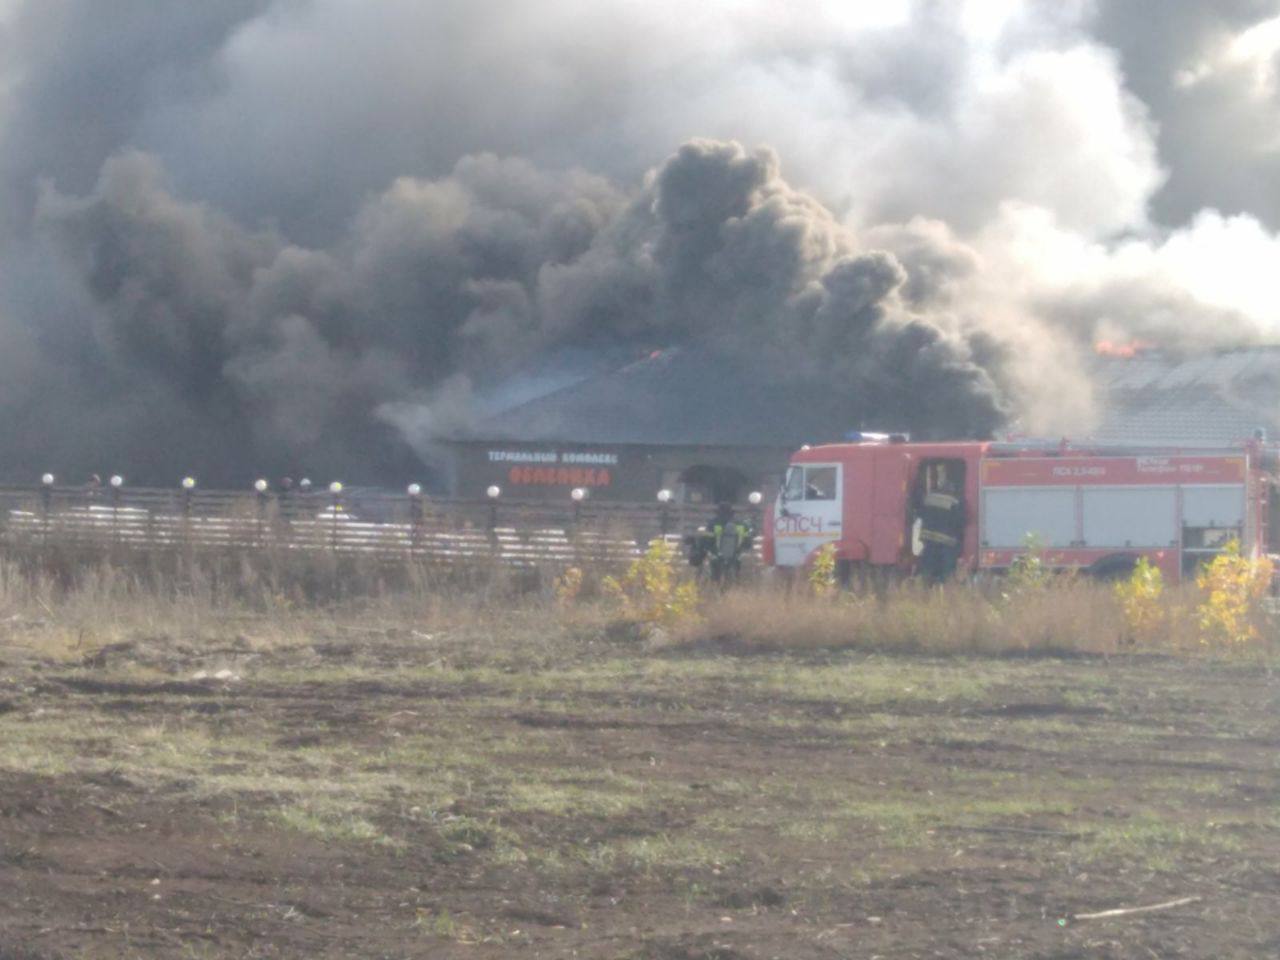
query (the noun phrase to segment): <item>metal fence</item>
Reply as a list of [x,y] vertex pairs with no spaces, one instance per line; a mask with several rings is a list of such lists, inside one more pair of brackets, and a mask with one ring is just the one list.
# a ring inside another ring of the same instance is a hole
[[276,492],[250,493],[189,489],[48,487],[0,487],[0,544],[31,549],[79,548],[94,551],[300,551],[369,556],[387,560],[462,561],[483,558],[513,564],[621,563],[637,557],[654,538],[663,537],[675,542],[709,520],[712,512],[706,506],[592,501],[557,504],[542,501],[454,500],[382,493]]

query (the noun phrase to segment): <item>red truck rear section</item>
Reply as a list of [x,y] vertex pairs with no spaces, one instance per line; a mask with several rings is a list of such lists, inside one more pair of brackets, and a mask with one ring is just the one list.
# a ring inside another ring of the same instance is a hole
[[1237,538],[1248,556],[1268,552],[1275,539],[1276,459],[1257,442],[1226,450],[1184,451],[1164,447],[1072,446],[1066,443],[913,443],[879,440],[805,448],[794,455],[783,488],[766,516],[763,547],[766,561],[781,568],[805,566],[826,543],[834,544],[840,569],[846,575],[863,569],[915,573],[942,560],[948,571],[1004,570],[1033,537],[1051,565],[1109,575],[1121,574],[1143,555],[1176,581]]

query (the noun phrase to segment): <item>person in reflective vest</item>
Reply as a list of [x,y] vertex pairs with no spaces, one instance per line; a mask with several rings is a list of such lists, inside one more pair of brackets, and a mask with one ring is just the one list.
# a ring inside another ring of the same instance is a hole
[[714,581],[735,580],[740,572],[742,555],[752,547],[753,533],[749,525],[735,517],[731,504],[726,502],[719,505],[712,529],[712,563],[711,570]]
[[929,583],[942,583],[954,573],[960,554],[965,520],[963,500],[944,463],[930,466],[926,490],[919,514],[921,521],[920,538],[923,548],[920,558],[920,572]]
[[741,557],[752,548],[755,533],[749,524],[736,518],[731,504],[726,502],[719,505],[712,523],[703,527],[696,533],[685,538],[691,566],[701,567],[704,561],[709,560],[709,573],[714,582],[729,582],[737,578],[741,568]]

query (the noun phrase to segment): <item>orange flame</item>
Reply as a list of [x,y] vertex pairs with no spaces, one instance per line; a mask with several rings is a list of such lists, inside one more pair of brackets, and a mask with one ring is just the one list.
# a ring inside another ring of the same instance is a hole
[[1100,356],[1123,359],[1132,359],[1144,351],[1150,349],[1152,345],[1146,342],[1135,339],[1126,343],[1104,340],[1096,342],[1094,346],[1095,353]]

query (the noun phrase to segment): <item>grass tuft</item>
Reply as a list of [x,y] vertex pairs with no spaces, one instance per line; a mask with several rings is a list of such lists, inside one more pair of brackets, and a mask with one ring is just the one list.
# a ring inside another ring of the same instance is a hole
[[[806,592],[755,588],[733,590],[714,597],[703,606],[701,619],[683,622],[671,641],[678,646],[715,645],[745,651],[857,650],[951,655],[1076,654],[1112,655],[1134,647],[1121,604],[1108,585],[1069,576],[1037,590],[1012,596],[959,583],[932,588],[913,582],[896,585],[880,593],[846,593],[819,599]],[[1186,635],[1195,626],[1190,616],[1171,616],[1169,629],[1150,644],[1168,652],[1193,648]],[[1194,598],[1177,594],[1168,601],[1176,612],[1194,605]]]

